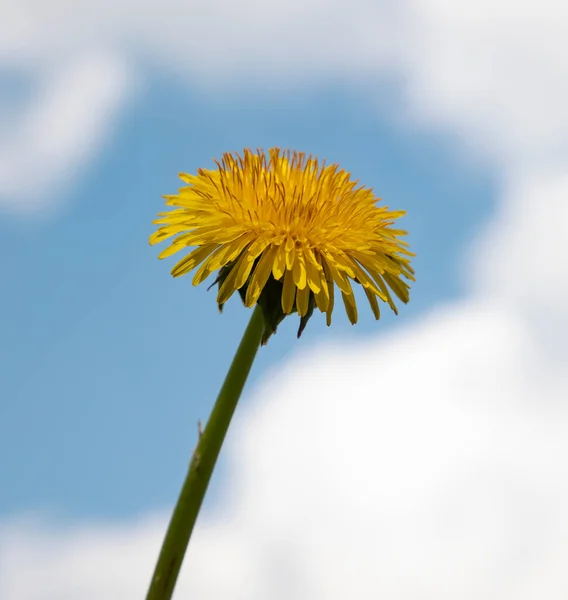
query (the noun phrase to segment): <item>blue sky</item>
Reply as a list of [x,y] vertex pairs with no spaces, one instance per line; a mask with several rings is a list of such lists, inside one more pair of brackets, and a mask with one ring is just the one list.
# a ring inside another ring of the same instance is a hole
[[[410,302],[395,319],[387,310],[378,324],[362,301],[361,321],[353,328],[338,310],[331,330],[325,327],[323,318],[313,318],[301,342],[295,339],[296,322],[292,317],[260,354],[251,381],[299,347],[321,341],[364,336],[398,326],[398,322],[418,318],[430,307],[464,292],[460,266],[468,242],[493,210],[495,184],[493,174],[467,162],[459,152],[459,143],[446,133],[411,132],[392,122],[392,107],[373,112],[337,86],[305,93],[295,90],[272,97],[226,99],[220,103],[154,76],[144,92],[127,107],[103,153],[65,192],[56,210],[46,216],[5,216],[0,225],[4,290],[0,305],[4,323],[0,354],[4,372],[0,448],[3,455],[0,512],[6,515],[39,509],[62,517],[123,516],[172,503],[195,441],[197,419],[205,420],[250,313],[234,298],[221,317],[217,312],[213,291],[191,287],[189,278],[173,280],[169,274],[170,263],[157,261],[157,250],[147,245],[152,219],[162,207],[161,195],[174,192],[179,185],[176,173],[208,165],[225,151],[276,146],[298,148],[340,163],[393,207],[409,211],[403,225],[409,231],[418,278]],[[396,91],[385,86],[385,98]]]

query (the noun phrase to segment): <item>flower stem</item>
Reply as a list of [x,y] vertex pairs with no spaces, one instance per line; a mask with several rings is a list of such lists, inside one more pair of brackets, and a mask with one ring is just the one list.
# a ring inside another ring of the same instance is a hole
[[264,329],[264,322],[261,308],[257,305],[254,310],[226,377],[204,431],[200,432],[198,443],[191,459],[190,466],[171,519],[150,585],[146,600],[170,600],[172,595],[186,550],[216,462],[232,417],[260,344]]

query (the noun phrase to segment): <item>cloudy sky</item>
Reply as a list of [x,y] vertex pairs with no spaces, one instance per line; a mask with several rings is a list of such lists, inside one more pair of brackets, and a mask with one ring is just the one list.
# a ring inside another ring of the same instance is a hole
[[296,322],[289,318],[260,353],[228,439],[178,585],[177,598],[338,600],[342,598],[563,600],[568,596],[568,241],[568,5],[562,0],[481,0],[467,4],[446,0],[290,0],[285,4],[250,0],[130,1],[2,0],[0,7],[0,275],[0,600],[133,600],[143,597],[170,513],[196,440],[198,419],[205,420],[249,316],[236,297],[219,316],[212,293],[172,277],[146,242],[163,195],[178,190],[177,173],[208,166],[225,151],[277,146],[296,148],[339,163],[394,209],[405,209],[418,279],[409,305],[376,323],[366,309],[354,328],[338,310],[329,330],[318,312],[300,341],[295,340]]

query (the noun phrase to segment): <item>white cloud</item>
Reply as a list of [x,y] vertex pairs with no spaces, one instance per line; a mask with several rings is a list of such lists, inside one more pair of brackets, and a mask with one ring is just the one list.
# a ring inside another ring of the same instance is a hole
[[[22,186],[24,165],[34,164],[36,175],[54,184],[70,181],[77,166],[95,153],[108,131],[111,112],[121,106],[132,72],[153,64],[188,84],[211,90],[252,86],[267,93],[296,85],[315,85],[326,80],[339,81],[351,86],[363,83],[366,97],[378,94],[385,75],[396,73],[402,86],[401,121],[448,127],[461,132],[463,144],[490,160],[499,160],[506,166],[568,157],[568,88],[562,75],[568,70],[568,10],[563,0],[484,0],[467,4],[438,0],[405,0],[400,2],[361,0],[293,0],[285,4],[273,2],[212,0],[189,3],[119,0],[83,3],[80,10],[67,0],[6,0],[0,9],[0,66],[42,83],[53,93],[51,119],[63,124],[68,101],[66,77],[73,77],[68,57],[104,55],[104,70],[99,62],[93,75],[94,97],[89,86],[73,87],[72,97],[81,94],[82,118],[100,125],[69,138],[64,132],[61,150],[57,137],[30,137],[28,124],[45,101],[43,92],[17,119],[11,135],[0,148],[0,196],[13,208],[33,204],[24,184],[21,200],[14,200]],[[62,159],[44,168],[38,157],[48,158],[42,150],[47,145]]]
[[128,83],[128,78],[123,65],[113,56],[92,54],[88,55],[71,55],[55,64],[46,66],[36,82],[38,89],[32,102],[20,110],[12,110],[3,127],[6,131],[0,146],[0,203],[9,209],[26,212],[53,204],[57,198],[56,192],[65,185],[66,181],[74,179],[76,173],[93,154],[112,128],[117,109],[123,99]]
[[568,39],[565,33],[568,23],[568,5],[561,0],[508,0],[461,3],[444,0],[412,0],[405,4],[403,52],[412,111],[417,119],[450,126],[463,134],[466,143],[492,158],[498,158],[508,166],[513,162],[547,162],[561,155],[568,160],[568,88],[563,75],[568,68]]
[[487,232],[472,249],[472,265],[475,273],[474,288],[481,295],[497,298],[521,311],[526,324],[542,341],[547,349],[547,360],[562,366],[568,359],[568,349],[565,342],[568,331],[568,241],[563,231],[564,225],[568,218],[568,160],[562,165],[553,165],[549,169],[535,168],[526,172],[511,171],[501,205]]
[[[568,465],[568,412],[560,397],[553,401],[553,391],[566,390],[568,377],[534,364],[538,349],[513,310],[478,304],[442,307],[427,320],[377,342],[307,351],[266,379],[249,410],[241,412],[226,449],[232,476],[225,490],[225,505],[200,524],[183,570],[177,598],[302,598],[334,600],[347,597],[430,598],[561,599],[568,593],[565,564],[568,559]],[[14,523],[0,535],[0,597],[10,600],[135,599],[143,594],[166,522],[154,517],[140,522],[45,529],[45,525]],[[550,383],[547,391],[541,387],[543,377]]]
[[[33,519],[23,519],[9,525],[2,531],[3,545],[0,549],[0,596],[7,600],[22,598],[37,600],[48,598],[60,600],[114,598],[128,598],[132,592],[140,591],[135,597],[141,597],[145,582],[143,573],[151,573],[153,558],[150,547],[158,543],[160,538],[158,532],[163,530],[163,523],[147,518],[144,522],[118,526],[102,525],[54,530]],[[33,573],[23,574],[31,566]]]
[[[10,121],[10,134],[0,143],[0,204],[13,210],[36,208],[55,198],[55,190],[75,179],[77,169],[96,153],[111,129],[113,112],[122,106],[133,73],[152,65],[170,73],[187,84],[208,89],[256,85],[266,92],[330,78],[359,79],[372,73],[375,80],[380,74],[380,65],[389,64],[387,49],[390,29],[383,21],[381,8],[363,1],[354,10],[340,1],[311,0],[281,4],[243,0],[233,3],[222,0],[188,3],[169,0],[160,3],[119,0],[83,3],[80,9],[66,0],[7,0],[0,9],[0,66],[41,87],[30,106],[22,105],[17,113],[0,115],[0,121]],[[29,174],[31,169],[44,185],[31,185]],[[70,102],[75,122],[67,122]],[[84,63],[79,59],[69,64],[70,57],[85,56]]]

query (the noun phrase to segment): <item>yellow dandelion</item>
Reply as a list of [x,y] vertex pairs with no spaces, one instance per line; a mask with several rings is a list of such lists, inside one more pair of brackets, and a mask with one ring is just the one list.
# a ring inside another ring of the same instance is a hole
[[220,309],[237,289],[246,307],[255,307],[204,430],[199,430],[198,441],[159,554],[146,600],[170,600],[193,529],[226,434],[259,346],[265,343],[286,316],[297,311],[300,317],[299,337],[316,307],[327,316],[327,325],[331,324],[336,285],[340,291],[348,318],[354,324],[359,320],[352,282],[362,286],[376,319],[380,318],[379,299],[397,312],[391,292],[405,303],[409,300],[409,280],[414,281],[408,246],[401,238],[407,233],[391,226],[405,213],[380,205],[372,190],[358,185],[346,171],[301,153],[273,148],[269,152],[245,150],[242,155],[226,153],[213,170],[199,169],[196,175],[180,174],[186,184],[177,195],[166,196],[166,204],[174,208],[155,221],[159,228],[150,238],[151,245],[173,238],[170,245],[158,257],[165,258],[187,248],[194,248],[173,267],[172,276],[179,277],[198,267],[192,283],[198,285],[214,272],[219,287],[217,299]]
[[354,324],[359,320],[352,282],[362,285],[376,320],[380,318],[379,300],[388,303],[393,311],[397,311],[391,292],[405,303],[409,301],[409,286],[405,279],[414,281],[414,272],[410,264],[408,244],[400,239],[407,232],[391,227],[397,219],[406,213],[380,205],[372,190],[358,185],[346,171],[296,151],[291,152],[273,148],[269,152],[245,150],[243,155],[226,153],[213,170],[198,169],[197,175],[179,174],[186,184],[177,195],[165,196],[166,204],[175,208],[153,222],[160,227],[150,238],[151,245],[173,237],[171,244],[158,257],[165,258],[189,247],[196,247],[175,265],[171,272],[174,277],[184,275],[200,265],[193,278],[193,285],[198,285],[216,271],[219,287],[217,301],[220,308],[238,289],[246,307],[261,305],[265,321],[264,344],[286,315],[297,312],[301,318],[299,337],[315,307],[326,314],[329,326],[334,306],[335,285],[340,291],[348,318]]

